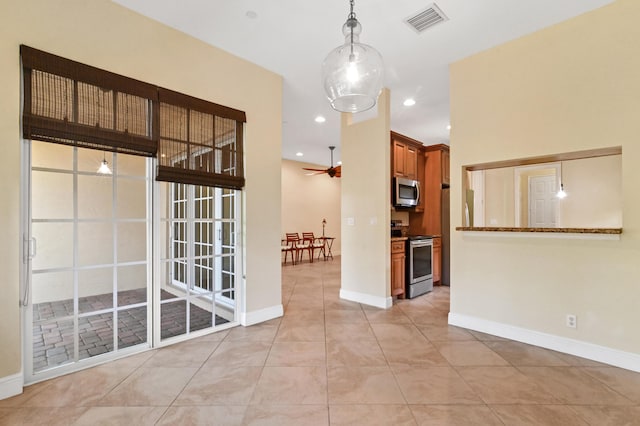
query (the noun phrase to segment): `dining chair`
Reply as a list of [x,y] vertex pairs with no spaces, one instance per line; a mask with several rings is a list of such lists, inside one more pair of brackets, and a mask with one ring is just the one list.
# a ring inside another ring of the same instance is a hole
[[286,265],[289,252],[291,255],[292,264],[295,265],[299,259],[300,251],[299,245],[300,239],[298,233],[286,233],[286,239],[281,241],[281,251],[285,253],[284,264]]
[[321,238],[316,238],[313,232],[302,232],[303,236],[302,239],[303,243],[300,250],[300,260],[302,260],[302,257],[305,251],[307,252],[309,256],[310,262],[313,262],[315,253],[315,250],[324,250],[324,240]]

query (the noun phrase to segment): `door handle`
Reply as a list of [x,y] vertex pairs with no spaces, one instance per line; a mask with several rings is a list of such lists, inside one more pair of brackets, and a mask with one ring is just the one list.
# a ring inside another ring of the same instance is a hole
[[37,251],[37,241],[35,237],[29,238],[28,255],[29,260],[33,259],[36,255]]
[[37,248],[37,241],[35,237],[30,238],[24,237],[25,253],[24,260],[25,268],[25,272],[24,287],[21,299],[20,298],[19,305],[25,308],[28,304],[29,299],[30,281],[30,261],[36,256]]

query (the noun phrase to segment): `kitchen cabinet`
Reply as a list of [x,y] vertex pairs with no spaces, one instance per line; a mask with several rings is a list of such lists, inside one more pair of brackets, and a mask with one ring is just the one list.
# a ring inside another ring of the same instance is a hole
[[441,171],[442,175],[441,180],[443,184],[449,185],[450,181],[450,154],[448,149],[443,149],[441,152]]
[[405,240],[391,241],[391,297],[396,296],[402,299],[404,298],[405,290]]
[[418,158],[420,156],[422,144],[420,142],[394,132],[391,132],[392,156],[392,176],[397,177],[401,177],[414,180],[418,180],[419,164]]
[[[425,202],[425,211],[423,225],[425,233],[431,235],[443,235],[442,222],[443,207],[442,192],[443,188],[448,188],[449,182],[449,146],[441,144],[439,145],[426,146],[424,149],[425,179],[423,194]],[[448,215],[448,205],[446,209]]]
[[442,255],[442,241],[441,237],[433,237],[433,258],[433,280],[434,284],[441,284]]
[[[428,235],[441,236],[439,259],[434,259],[434,270],[438,267],[440,284],[449,285],[449,245],[450,241],[449,202],[450,169],[449,160],[449,146],[442,144],[423,147],[420,163],[424,169],[424,181],[421,194],[423,205],[423,211],[419,213],[410,212],[409,225],[409,233],[417,235]],[[438,281],[434,277],[434,282]]]
[[[392,131],[391,134],[391,177],[400,177],[413,180],[418,180],[422,189],[424,182],[424,176],[423,145],[418,141]],[[409,208],[410,211],[420,213],[424,211],[424,197],[421,196],[417,206]],[[393,182],[391,182],[392,193],[393,195]]]

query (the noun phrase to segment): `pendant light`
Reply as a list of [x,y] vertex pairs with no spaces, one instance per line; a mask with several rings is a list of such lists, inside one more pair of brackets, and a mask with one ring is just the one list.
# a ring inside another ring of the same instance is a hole
[[562,168],[562,162],[560,162],[560,188],[558,192],[556,193],[556,197],[560,199],[564,199],[567,195],[564,189],[563,183],[564,183],[563,179]]
[[103,159],[100,166],[97,171],[98,174],[109,175],[113,174],[112,173],[111,169],[109,167],[108,163],[106,159],[106,155],[103,151]]
[[356,113],[370,109],[375,105],[382,88],[384,66],[382,58],[379,52],[371,46],[359,42],[359,38],[362,28],[354,11],[354,0],[350,0],[350,12],[342,30],[345,37],[345,43],[331,51],[325,59],[322,65],[322,79],[325,93],[332,107],[338,111]]

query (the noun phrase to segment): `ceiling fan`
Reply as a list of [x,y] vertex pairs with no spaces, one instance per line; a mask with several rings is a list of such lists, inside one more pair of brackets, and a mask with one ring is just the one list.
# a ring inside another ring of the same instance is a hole
[[333,168],[333,152],[336,146],[329,146],[331,153],[331,166],[327,169],[302,168],[305,170],[316,172],[317,173],[310,173],[307,175],[316,175],[325,173],[329,175],[331,178],[336,177],[341,178],[341,164]]

